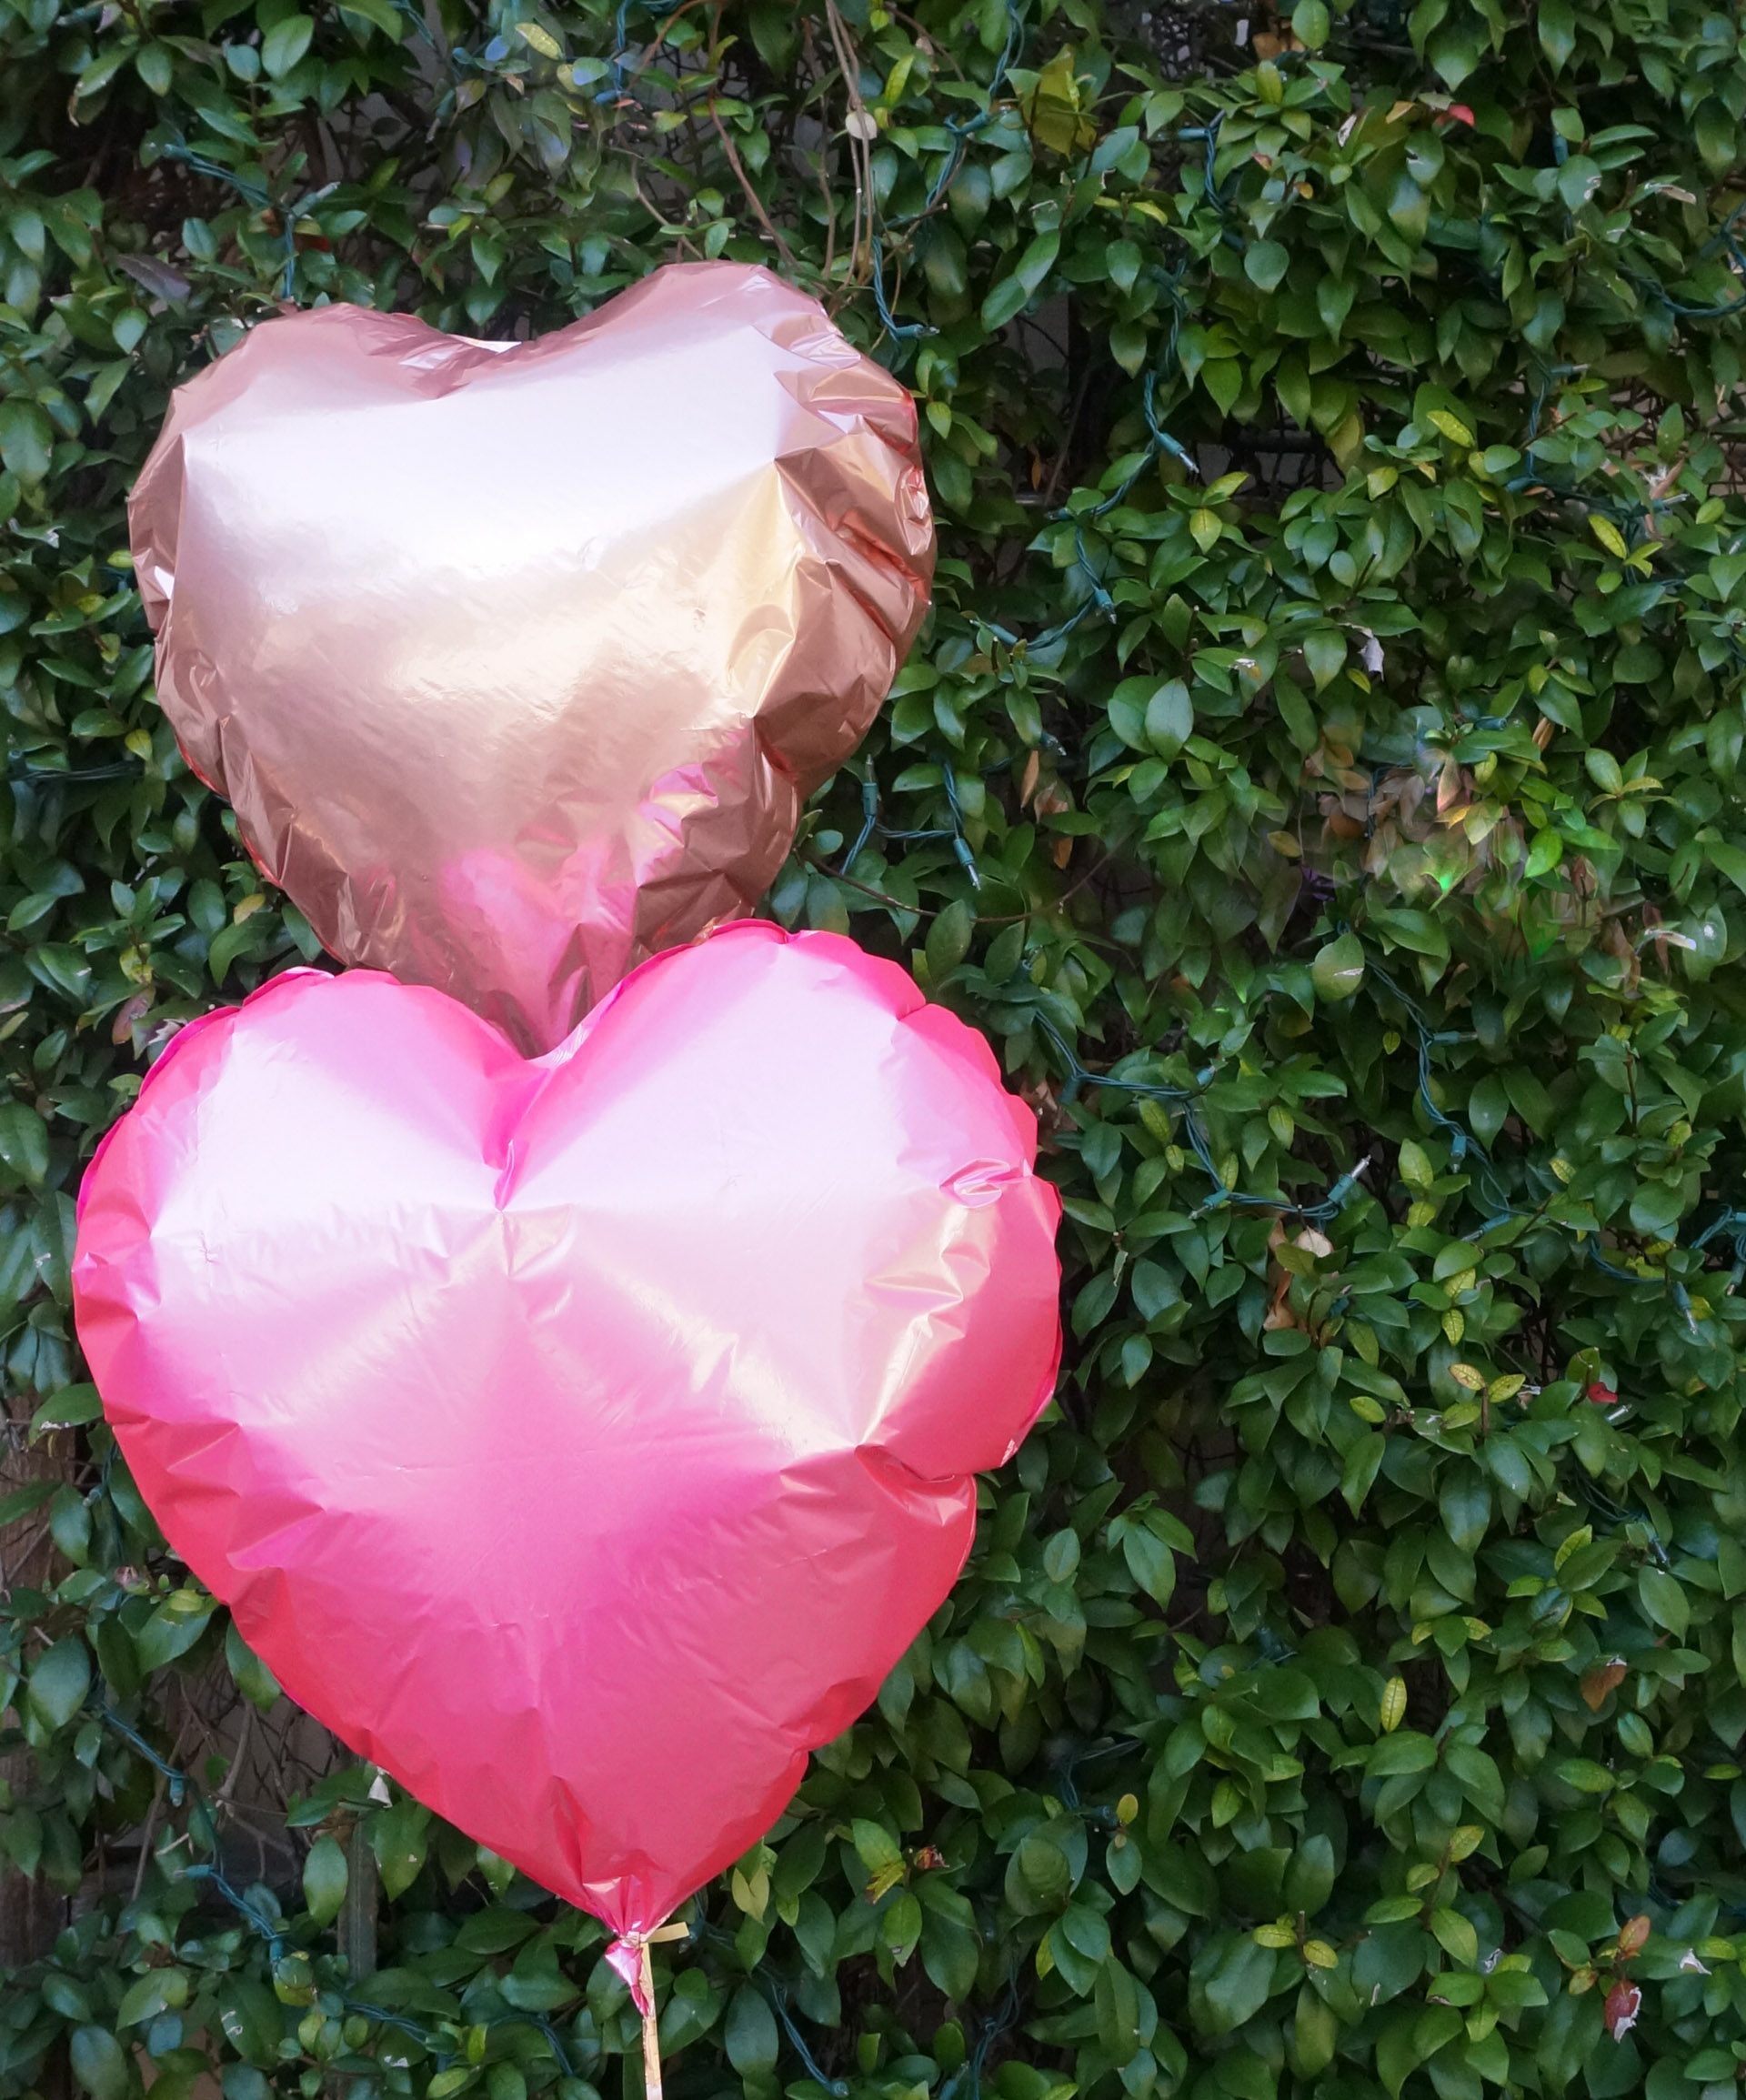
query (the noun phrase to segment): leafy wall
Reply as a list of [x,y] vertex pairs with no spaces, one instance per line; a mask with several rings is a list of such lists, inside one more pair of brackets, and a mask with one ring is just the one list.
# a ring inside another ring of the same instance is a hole
[[0,864],[0,1283],[13,1452],[5,1502],[4,2092],[279,2095],[639,2095],[634,2019],[594,1927],[334,1754],[167,1555],[103,1427],[67,1329],[67,1258],[80,1166],[174,1025],[311,952],[306,926],[259,880],[156,712],[122,502],[173,384],[287,298],[411,306],[448,329],[545,330],[674,256],[766,259],[813,287],[918,394],[943,550],[937,611],[864,755],[821,795],[769,908],[898,955],[992,1038],[1040,1119],[1066,1202],[1070,1344],[1057,1410],[984,1495],[976,1555],[928,1633],[659,1968],[671,2087],[679,2099],[1128,2100],[1735,2095],[1746,2055],[1746,1481],[1736,1442],[1746,1196],[1745,513],[1730,446],[1741,435],[1741,17],[1691,0],[1300,0],[1101,9],[1090,0],[692,1],[8,0],[0,11],[0,673],[11,772]]

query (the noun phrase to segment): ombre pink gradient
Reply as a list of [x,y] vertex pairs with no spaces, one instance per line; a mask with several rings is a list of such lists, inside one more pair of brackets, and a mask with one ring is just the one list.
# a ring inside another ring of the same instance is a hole
[[622,1933],[647,1931],[769,1828],[802,1776],[808,1752],[848,1725],[948,1591],[972,1542],[976,1473],[1008,1458],[1049,1397],[1059,1357],[1057,1196],[1033,1171],[1036,1128],[980,1038],[848,939],[744,921],[642,966],[555,1050],[532,1061],[454,1000],[373,973],[292,972],[178,1037],[86,1173],[74,1272],[77,1330],[132,1472],[168,1538],[297,1702],[461,1829]]

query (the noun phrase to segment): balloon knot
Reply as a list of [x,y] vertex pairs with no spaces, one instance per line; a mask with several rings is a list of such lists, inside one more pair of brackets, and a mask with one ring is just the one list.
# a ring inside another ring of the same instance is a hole
[[646,1935],[633,1933],[616,1937],[606,1952],[606,1961],[627,1984],[637,2011],[645,2019],[652,2015],[654,2008],[648,1987],[645,1961]]

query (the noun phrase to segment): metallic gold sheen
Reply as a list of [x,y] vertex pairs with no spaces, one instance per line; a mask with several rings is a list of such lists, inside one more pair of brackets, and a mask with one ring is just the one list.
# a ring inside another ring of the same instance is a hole
[[445,990],[505,1030],[523,1051],[549,1050],[637,962],[750,909],[787,856],[803,799],[860,741],[927,608],[934,544],[910,397],[848,345],[814,302],[762,269],[719,263],[665,267],[575,326],[529,343],[482,343],[444,336],[414,318],[335,306],[268,321],[178,392],[130,504],[136,577],[157,636],[158,695],[193,769],[234,804],[247,846],[336,957]]

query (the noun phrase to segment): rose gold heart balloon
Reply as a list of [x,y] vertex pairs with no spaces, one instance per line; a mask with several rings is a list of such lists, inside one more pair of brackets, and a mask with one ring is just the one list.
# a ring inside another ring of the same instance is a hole
[[444,990],[505,1030],[523,1050],[546,1050],[644,957],[750,909],[788,851],[802,800],[863,736],[925,611],[934,549],[911,400],[897,381],[850,348],[815,303],[763,270],[720,263],[666,267],[575,326],[529,343],[481,343],[442,335],[416,320],[338,306],[269,321],[179,391],[131,501],[135,573],[157,636],[159,698],[196,773],[233,802],[247,845],[336,956]]

